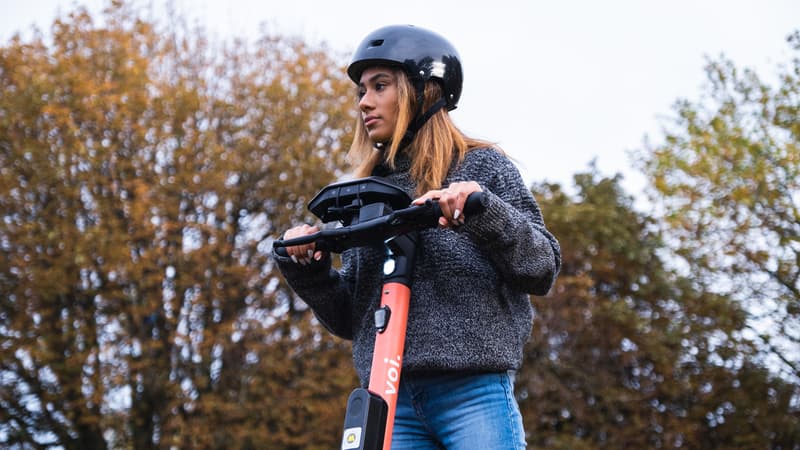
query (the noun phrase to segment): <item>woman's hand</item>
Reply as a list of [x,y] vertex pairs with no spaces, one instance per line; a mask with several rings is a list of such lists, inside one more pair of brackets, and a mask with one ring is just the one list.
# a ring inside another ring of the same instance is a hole
[[[322,251],[316,251],[314,243],[286,247],[286,251],[290,258],[296,263],[304,266],[311,263],[312,258],[318,261],[322,259],[324,255]],[[284,234],[283,239],[286,240],[312,234],[319,231],[318,227],[305,224],[288,229]]]
[[454,227],[464,225],[464,217],[463,210],[467,197],[474,192],[483,192],[480,186],[477,182],[471,181],[466,182],[457,182],[450,184],[447,188],[429,191],[422,196],[414,200],[411,204],[420,205],[431,199],[438,200],[442,215],[439,219],[439,225],[442,227]]

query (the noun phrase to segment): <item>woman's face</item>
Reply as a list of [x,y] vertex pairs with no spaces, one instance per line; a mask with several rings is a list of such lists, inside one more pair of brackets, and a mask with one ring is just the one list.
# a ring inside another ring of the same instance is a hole
[[387,143],[391,138],[396,127],[398,112],[398,81],[393,71],[385,67],[373,67],[365,69],[362,73],[358,87],[359,100],[358,104],[364,125],[371,140],[376,143]]

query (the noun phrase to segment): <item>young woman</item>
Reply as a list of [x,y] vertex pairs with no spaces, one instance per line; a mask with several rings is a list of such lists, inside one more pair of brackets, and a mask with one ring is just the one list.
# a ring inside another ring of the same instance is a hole
[[[456,128],[448,113],[458,105],[463,77],[459,54],[447,40],[431,31],[411,26],[388,26],[370,33],[356,50],[347,74],[357,84],[359,116],[350,155],[357,162],[356,176],[380,175],[406,189],[416,203],[438,198],[443,213],[439,228],[423,231],[413,276],[406,342],[392,445],[392,449],[489,449],[524,448],[526,444],[521,416],[513,392],[513,372],[521,366],[523,347],[531,332],[533,313],[528,294],[546,295],[554,281],[561,263],[558,241],[547,231],[538,206],[513,163],[489,143],[467,137]],[[364,387],[368,383],[375,336],[373,315],[380,302],[384,251],[364,246],[343,252],[341,270],[332,269],[330,256],[308,245],[287,248],[288,258],[274,255],[286,279],[332,333],[352,341],[355,367]],[[462,211],[466,197],[476,191],[484,192],[484,211],[467,218]],[[316,232],[319,228],[305,224],[286,230],[285,239]]]

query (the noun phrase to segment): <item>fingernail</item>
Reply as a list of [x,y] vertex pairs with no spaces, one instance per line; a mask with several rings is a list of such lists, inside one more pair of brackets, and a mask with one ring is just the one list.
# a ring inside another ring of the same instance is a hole
[[307,254],[309,259],[313,258],[314,252],[313,250],[308,250]]
[[290,255],[291,260],[296,264],[298,264],[299,263],[297,257],[294,255]]
[[321,251],[317,251],[314,256],[314,259],[318,261],[320,261],[321,260],[323,256]]
[[460,210],[458,209],[457,208],[454,212],[453,217],[454,220],[457,220],[461,214]]

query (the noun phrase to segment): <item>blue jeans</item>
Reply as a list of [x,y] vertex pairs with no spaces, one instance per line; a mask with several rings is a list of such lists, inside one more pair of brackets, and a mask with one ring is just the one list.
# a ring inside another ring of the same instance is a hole
[[393,433],[392,450],[414,449],[483,450],[525,449],[526,445],[521,414],[513,393],[513,382],[508,372],[481,374],[462,374],[454,373],[427,375],[403,374],[399,388],[398,401]]

